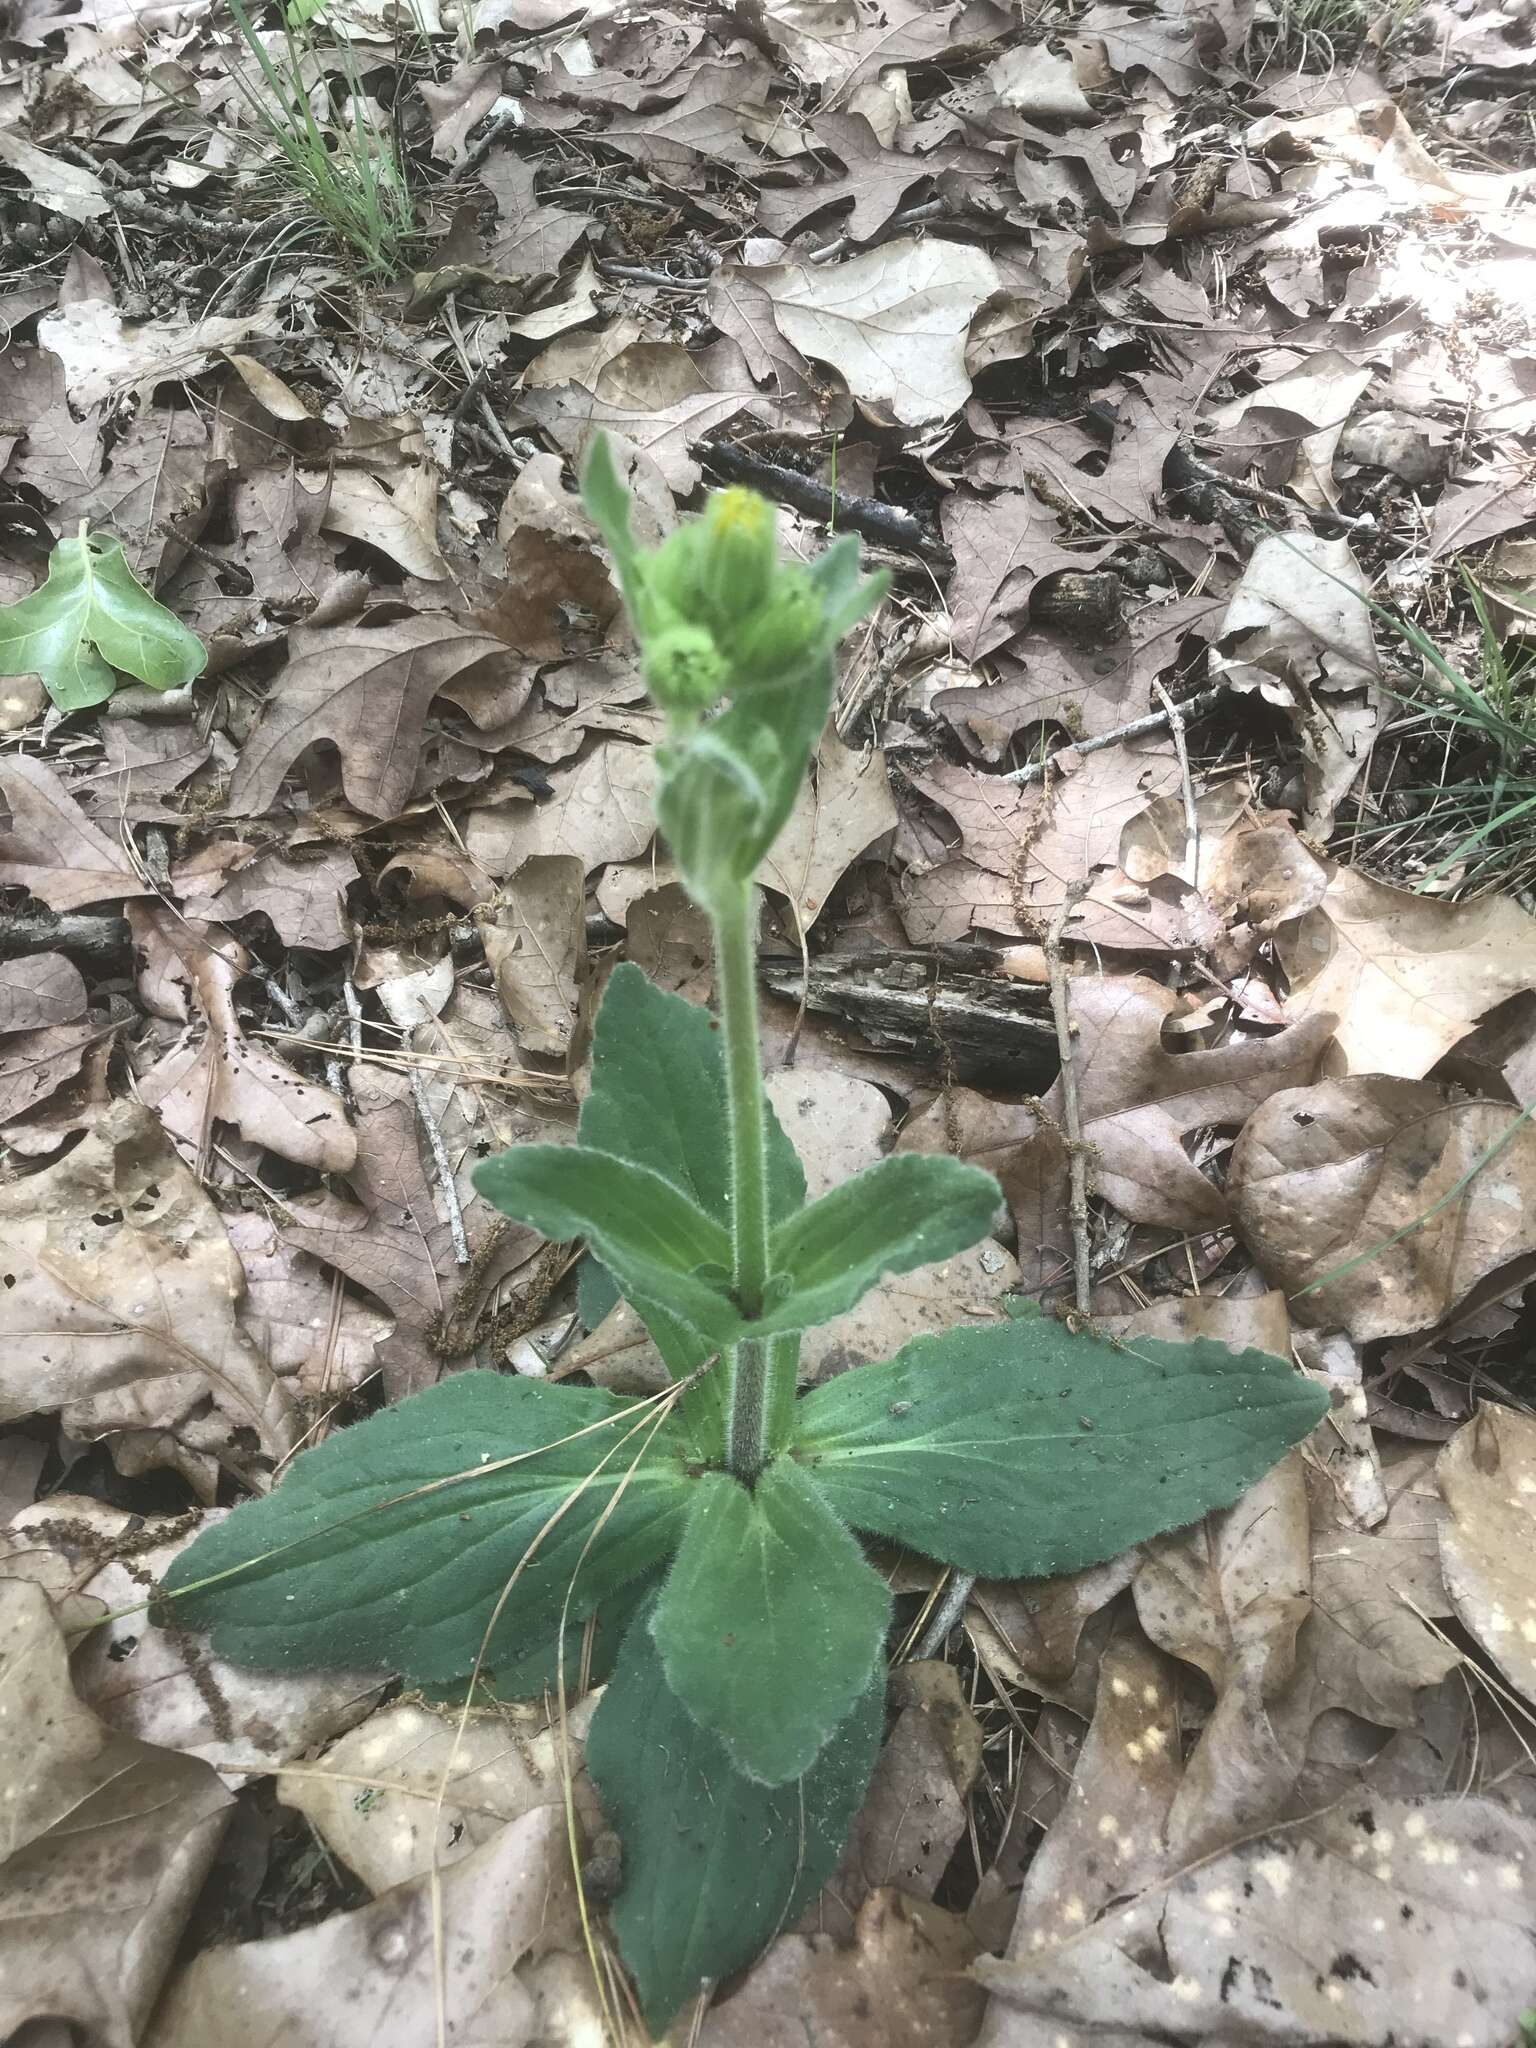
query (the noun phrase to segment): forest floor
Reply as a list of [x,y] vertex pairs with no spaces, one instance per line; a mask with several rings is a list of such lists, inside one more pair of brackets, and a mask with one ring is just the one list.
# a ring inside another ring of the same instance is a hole
[[599,1908],[620,1875],[581,1777],[582,1701],[451,1718],[363,1677],[240,1672],[143,1614],[145,1590],[201,1525],[322,1435],[470,1363],[650,1391],[661,1364],[627,1309],[582,1325],[569,1248],[499,1220],[469,1185],[475,1162],[514,1140],[572,1134],[595,998],[619,958],[707,1000],[708,938],[652,832],[653,711],[573,476],[596,430],[612,437],[651,540],[724,481],[763,490],[797,554],[851,529],[894,588],[850,649],[834,726],[765,880],[764,980],[773,1096],[817,1190],[893,1145],[951,1150],[998,1173],[1012,1217],[1006,1240],[885,1287],[810,1349],[825,1371],[1024,1295],[1071,1307],[1080,1254],[1097,1327],[1289,1354],[1333,1394],[1331,1419],[1235,1509],[1070,1579],[971,1586],[892,1555],[899,1618],[887,1743],[844,1864],[802,1924],[672,2036],[718,2048],[1194,2048],[1203,2043],[1514,2048],[1536,2037],[1536,839],[1536,73],[1529,0],[1003,6],[995,0],[763,0],[734,7],[298,0],[294,8],[0,0],[0,604],[38,587],[56,541],[100,534],[210,652],[195,683],[61,712],[34,676],[0,682],[0,1700],[0,1781],[21,1796],[0,1837],[0,2035],[25,2048],[643,2041]]

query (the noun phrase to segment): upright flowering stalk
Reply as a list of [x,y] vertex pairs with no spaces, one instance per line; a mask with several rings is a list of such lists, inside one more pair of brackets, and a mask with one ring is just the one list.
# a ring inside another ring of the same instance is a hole
[[[853,624],[880,603],[888,578],[860,574],[857,540],[845,536],[808,567],[780,559],[774,506],[754,492],[735,487],[713,494],[702,517],[676,529],[657,550],[641,550],[631,532],[628,501],[605,439],[597,440],[582,480],[585,501],[615,559],[646,685],[667,719],[655,810],[687,890],[711,920],[725,1061],[729,1126],[732,1292],[745,1319],[762,1316],[770,1287],[768,1158],[756,991],[757,870],[789,815],[832,704],[837,643]],[[799,1338],[791,1335],[738,1341],[729,1351],[725,1458],[730,1471],[750,1484],[786,1434],[794,1396]]]

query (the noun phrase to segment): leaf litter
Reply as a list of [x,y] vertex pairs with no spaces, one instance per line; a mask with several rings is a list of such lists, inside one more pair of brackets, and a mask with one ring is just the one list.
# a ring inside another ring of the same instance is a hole
[[[258,16],[45,1],[5,12],[0,90],[0,458],[6,525],[0,612],[0,1176],[4,1663],[19,1810],[2,1879],[18,1931],[0,2031],[61,2021],[114,2044],[282,2040],[641,2040],[602,1925],[612,1846],[581,1760],[593,1695],[573,1640],[563,1702],[378,1702],[361,1682],[266,1680],[212,1657],[150,1602],[153,1580],[206,1517],[276,1482],[294,1451],[460,1367],[659,1385],[649,1338],[581,1286],[578,1256],[490,1213],[468,1172],[512,1138],[572,1136],[596,997],[621,957],[702,1000],[708,951],[649,819],[657,735],[572,469],[604,427],[653,541],[711,483],[766,490],[801,553],[847,529],[897,578],[897,600],[854,645],[816,773],[764,880],[774,1100],[817,1185],[889,1148],[956,1152],[998,1172],[1010,1214],[980,1251],[886,1286],[806,1352],[822,1379],[942,1322],[992,1323],[1022,1300],[1120,1332],[1291,1350],[1334,1401],[1316,1436],[1235,1507],[1086,1574],[974,1587],[892,1553],[898,1644],[881,1761],[847,1856],[819,1901],[698,2019],[702,2042],[1340,2041],[1512,2048],[1533,2008],[1531,1380],[1536,716],[1528,660],[1530,152],[1520,102],[1534,60],[1522,11],[1357,8],[919,7],[906,0],[769,0],[748,19],[657,7],[588,16],[529,0],[392,15],[339,2]],[[347,207],[320,206],[245,93],[295,50],[326,161],[357,174]],[[408,215],[379,240],[388,166],[402,167]]]

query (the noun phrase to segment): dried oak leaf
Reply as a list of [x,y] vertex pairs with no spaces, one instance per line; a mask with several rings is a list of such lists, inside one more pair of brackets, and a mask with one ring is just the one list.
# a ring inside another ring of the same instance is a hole
[[113,2048],[130,2048],[143,2037],[163,1976],[214,1857],[232,1802],[206,1763],[159,1749],[108,1728],[72,1691],[68,1650],[41,1586],[0,1578],[0,1767],[8,1797],[0,1814],[0,1942],[6,1957],[0,1984],[0,2027],[8,2040],[31,2034],[31,2022]]
[[387,818],[400,812],[416,787],[429,709],[439,695],[460,707],[477,727],[490,728],[511,718],[525,700],[531,681],[502,641],[444,615],[414,615],[391,624],[294,628],[290,635],[290,659],[243,750],[230,784],[229,809],[236,816],[260,815],[272,804],[284,777],[304,751],[317,742],[330,742],[340,753],[342,786],[349,804],[372,817]]
[[346,1172],[356,1158],[357,1140],[338,1097],[308,1081],[246,1039],[237,1016],[234,991],[250,960],[237,941],[169,911],[133,907],[134,938],[147,954],[146,997],[159,1014],[187,1024],[181,1042],[139,1078],[138,1093],[186,1150],[197,1156],[207,1147],[215,1121],[231,1123],[247,1138],[295,1164],[326,1172]]
[[1002,288],[1002,279],[990,257],[977,248],[936,238],[927,241],[910,238],[884,243],[842,262],[817,267],[798,262],[746,268],[745,276],[768,294],[780,332],[807,357],[828,362],[842,374],[853,397],[909,426],[937,421],[960,409],[972,390],[964,350],[972,319],[983,304]]
[[1073,1938],[1036,1950],[1017,1942],[1008,1960],[979,1959],[974,1971],[995,1994],[988,2048],[1034,2048],[1079,2034],[1117,2044],[1193,2048],[1239,2040],[1256,2048],[1310,2041],[1349,2042],[1356,2048],[1507,2048],[1536,1989],[1535,1823],[1488,1801],[1453,1797],[1418,1802],[1349,1798],[1284,1831],[1243,1842],[1191,1869],[1176,1867],[1151,1887],[1061,1929]]
[[1486,1402],[1446,1445],[1436,1465],[1436,1480],[1449,1513],[1439,1526],[1440,1554],[1447,1587],[1459,1617],[1507,1678],[1528,1699],[1536,1702],[1536,1583],[1531,1570],[1536,1551],[1536,1418],[1516,1410]]
[[570,767],[557,768],[549,779],[551,794],[542,804],[523,803],[472,811],[464,834],[470,856],[485,873],[502,880],[533,856],[575,855],[586,873],[608,862],[633,860],[649,845],[655,829],[650,800],[657,770],[652,749],[619,741],[603,741]]
[[[244,2048],[255,2038],[266,2048],[377,2048],[384,2042],[432,2041],[442,1992],[451,2024],[448,2038],[522,2048],[541,2032],[533,1996],[517,1976],[515,1965],[572,1935],[575,1908],[564,1812],[553,1806],[540,1808],[501,1828],[484,1846],[445,1870],[392,1889],[367,1906],[277,1938],[205,1950],[172,1980],[156,2018],[155,2048]],[[434,1937],[443,1927],[451,1932],[446,1944]]]
[[61,953],[43,953],[0,963],[0,1033],[33,1032],[79,1019],[86,1007],[86,989],[78,969]]
[[1280,957],[1292,984],[1286,1015],[1299,1018],[1327,1009],[1338,1019],[1334,1031],[1352,1072],[1419,1079],[1504,998],[1536,987],[1536,921],[1507,896],[1488,896],[1466,904],[1445,902],[1374,880],[1350,866],[1333,870],[1321,902],[1279,938]]
[[1188,1761],[1165,1822],[1168,1839],[1183,1855],[1192,1856],[1278,1817],[1297,1775],[1300,1758],[1287,1750],[1272,1725],[1268,1706],[1294,1671],[1297,1635],[1311,1608],[1310,1531],[1307,1491],[1301,1457],[1292,1452],[1234,1507],[1147,1545],[1134,1587],[1138,1617],[1157,1647],[1202,1671],[1216,1693],[1216,1704]]
[[540,166],[507,150],[496,151],[477,172],[477,181],[489,191],[496,202],[497,222],[486,238],[484,265],[501,276],[532,280],[557,275],[566,256],[595,224],[587,214],[550,205],[537,198],[536,185]]
[[[581,1745],[597,1701],[589,1696],[552,1728],[541,1703],[504,1703],[494,1718],[476,1718],[460,1728],[457,1717],[414,1703],[394,1702],[336,1741],[322,1760],[278,1781],[279,1801],[304,1814],[329,1848],[375,1895],[458,1862],[493,1838],[502,1826],[540,1808],[563,1807],[565,1773],[569,1771],[576,1810],[584,1832],[600,1828],[596,1801],[581,1761]],[[363,1808],[356,1796],[359,1782],[372,1784],[377,1795]]]
[[[1275,1035],[1175,1054],[1165,1048],[1162,1031],[1180,1006],[1175,994],[1139,977],[1101,979],[1084,973],[1071,981],[1071,1010],[1077,1037],[1076,1066],[1082,1133],[1093,1154],[1095,1190],[1132,1221],[1181,1229],[1211,1228],[1228,1220],[1228,1201],[1191,1161],[1181,1140],[1197,1127],[1242,1125],[1275,1094],[1314,1072],[1332,1029],[1327,1017],[1312,1017]],[[1059,1123],[1064,1110],[1059,1079],[1044,1103],[1048,1116]]]
[[[8,1577],[33,1580],[44,1588],[72,1632],[83,1627],[70,1667],[80,1699],[113,1729],[166,1750],[212,1762],[257,1760],[274,1768],[329,1740],[365,1715],[382,1689],[377,1675],[340,1672],[267,1672],[226,1664],[183,1630],[162,1628],[143,1614],[144,1590],[194,1538],[185,1517],[153,1522],[78,1494],[55,1494],[18,1514],[0,1538],[0,1570]],[[230,1775],[236,1789],[248,1781],[244,1771]]]
[[0,764],[0,788],[10,812],[10,828],[0,834],[0,885],[20,886],[56,911],[74,910],[86,905],[154,895],[154,887],[134,870],[126,853],[88,820],[54,769],[33,756],[13,755]]
[[191,902],[189,891],[182,891],[183,908],[214,923],[228,923],[257,912],[264,915],[285,945],[319,951],[337,950],[351,943],[352,933],[345,915],[345,891],[360,878],[356,861],[344,847],[324,842],[319,845],[239,849],[234,864],[215,879],[215,892]]
[[[1117,868],[1123,830],[1148,804],[1178,787],[1177,755],[1167,739],[1150,737],[1082,756],[1070,748],[1054,757],[1047,806],[1039,829],[1032,832],[1015,871],[1015,900],[1020,917],[1044,932],[1071,886],[1094,881]],[[1140,947],[1146,943],[1149,905],[1145,889],[1133,886],[1124,904],[1112,900],[1116,883],[1111,876],[1105,892],[1077,908],[1067,926],[1067,934],[1102,945]]]
[[503,1005],[522,1050],[562,1060],[572,1051],[579,1019],[587,962],[584,914],[585,884],[583,862],[570,854],[530,856],[489,903],[475,911],[475,922]]
[[858,1910],[851,1945],[845,1948],[825,1933],[783,1935],[753,1967],[738,1991],[705,2014],[697,2048],[799,2048],[810,2040],[829,2048],[967,2048],[977,2037],[984,2011],[984,1993],[964,1975],[978,1948],[960,1917],[889,1887],[871,1893]]
[[1233,1216],[1264,1273],[1290,1294],[1297,1319],[1347,1331],[1358,1343],[1428,1329],[1449,1314],[1478,1281],[1536,1247],[1536,1130],[1506,1104],[1461,1099],[1431,1082],[1360,1076],[1288,1088],[1277,1074],[1277,1091],[1256,1108],[1234,1146],[1226,1185]]
[[877,748],[866,757],[846,747],[830,732],[820,744],[809,779],[803,783],[793,811],[766,859],[761,879],[767,888],[787,898],[796,924],[803,933],[817,921],[837,881],[853,862],[897,823],[883,752]]
[[93,1129],[58,1164],[0,1189],[0,1340],[0,1420],[62,1409],[72,1434],[91,1437],[115,1428],[158,1425],[202,1455],[212,1453],[243,1470],[252,1446],[274,1461],[295,1446],[298,1431],[286,1394],[244,1335],[235,1315],[244,1277],[218,1214],[147,1108],[123,1099],[100,1114]]
[[[473,1267],[472,1299],[464,1300],[466,1269],[457,1266],[451,1232],[438,1213],[420,1158],[419,1120],[405,1074],[359,1066],[352,1074],[359,1150],[349,1174],[357,1201],[331,1194],[290,1204],[281,1231],[285,1241],[346,1275],[380,1302],[396,1319],[396,1328],[375,1350],[391,1399],[433,1383],[444,1369],[444,1355],[434,1346],[449,1312],[466,1332],[473,1327],[473,1313],[491,1286],[534,1253],[543,1242],[538,1233],[514,1224],[502,1228],[494,1254]],[[485,1203],[476,1201],[465,1216],[472,1247],[482,1246],[494,1225]]]
[[68,1023],[48,1025],[39,1030],[7,1036],[0,1044],[0,1125],[10,1124],[50,1100],[59,1089],[76,1077],[91,1046],[113,1035],[118,1026],[87,1016]]

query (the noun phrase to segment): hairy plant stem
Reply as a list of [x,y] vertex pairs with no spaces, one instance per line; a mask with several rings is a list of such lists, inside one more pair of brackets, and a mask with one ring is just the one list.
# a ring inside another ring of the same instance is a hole
[[[713,913],[713,927],[718,1001],[725,1040],[734,1293],[744,1316],[759,1315],[769,1275],[766,1116],[761,1072],[755,961],[756,892],[749,884]],[[769,1396],[770,1361],[776,1348],[772,1340],[743,1340],[729,1353],[726,1452],[728,1470],[748,1485],[755,1480],[769,1456],[773,1404]]]

